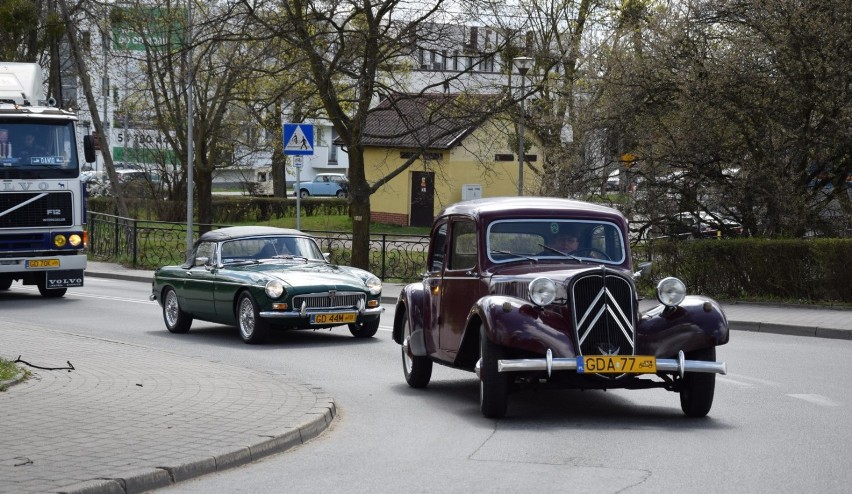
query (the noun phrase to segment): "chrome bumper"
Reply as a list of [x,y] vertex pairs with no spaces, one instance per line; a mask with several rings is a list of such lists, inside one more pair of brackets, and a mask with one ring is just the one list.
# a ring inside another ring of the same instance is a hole
[[[553,371],[576,371],[578,367],[578,360],[583,357],[565,358],[553,358],[549,348],[544,358],[530,359],[498,360],[498,372],[546,371],[549,377]],[[678,373],[682,379],[686,372],[726,374],[727,370],[725,362],[686,360],[683,351],[679,351],[678,359],[656,359],[657,373]],[[477,361],[475,368],[478,377],[481,363]]]
[[[316,312],[285,311],[287,312],[275,311],[263,311],[258,314],[263,318],[288,319],[300,319],[309,318],[311,314],[325,313],[320,311]],[[385,307],[379,307],[375,308],[368,308],[357,310],[358,316],[367,316],[380,315],[385,311]],[[350,311],[340,310],[338,311],[327,311],[330,312],[352,312]]]

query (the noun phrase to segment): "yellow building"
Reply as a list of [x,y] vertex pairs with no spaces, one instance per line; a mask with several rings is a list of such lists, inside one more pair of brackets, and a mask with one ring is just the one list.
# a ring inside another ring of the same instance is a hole
[[[410,161],[409,166],[392,178],[371,196],[372,220],[381,223],[417,226],[430,226],[434,216],[444,207],[462,200],[480,197],[518,196],[519,167],[517,153],[517,107],[509,105],[507,111],[490,117],[484,115],[483,108],[497,108],[502,102],[492,95],[425,94],[421,95],[397,95],[384,101],[368,116],[365,135],[365,169],[367,181],[373,183],[392,174]],[[538,174],[532,170],[540,168],[543,158],[532,134],[525,131],[525,164],[523,172],[524,194],[529,195],[539,190]]]

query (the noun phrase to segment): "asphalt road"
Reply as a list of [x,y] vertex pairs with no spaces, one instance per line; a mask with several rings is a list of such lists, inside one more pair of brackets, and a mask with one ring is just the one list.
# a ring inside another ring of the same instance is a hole
[[[391,309],[385,313],[378,335],[367,341],[354,340],[345,328],[329,331],[279,333],[261,348],[243,344],[234,328],[196,322],[188,335],[171,335],[163,327],[159,306],[147,300],[148,284],[88,277],[85,288],[72,290],[61,302],[63,328],[85,335],[153,347],[253,369],[285,373],[323,388],[335,399],[339,415],[325,433],[303,446],[242,467],[174,485],[160,492],[526,492],[537,490],[564,492],[847,492],[852,478],[848,465],[852,446],[848,377],[852,375],[852,341],[734,331],[729,344],[718,349],[718,358],[728,363],[729,375],[718,377],[715,403],[707,420],[684,419],[675,394],[659,390],[631,391],[525,391],[511,397],[509,417],[499,421],[484,419],[478,410],[478,388],[475,375],[437,366],[427,390],[411,390],[403,380],[399,348],[390,338]],[[58,320],[32,287],[33,296],[3,309],[3,318],[49,327]]]

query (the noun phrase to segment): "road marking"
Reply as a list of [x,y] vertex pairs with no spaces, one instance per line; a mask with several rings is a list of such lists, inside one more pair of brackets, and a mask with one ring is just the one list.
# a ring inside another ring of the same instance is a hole
[[728,377],[717,376],[717,379],[721,382],[728,384],[732,384],[737,386],[746,387],[751,387],[754,385],[753,384],[728,378]]
[[[71,291],[69,290],[65,296],[80,297],[127,302],[151,305],[150,304],[159,305],[156,301],[133,299],[128,298],[107,296],[90,294]],[[26,286],[13,286],[13,289],[33,292],[37,291],[38,288]]]
[[772,381],[738,374],[732,373],[728,373],[726,378],[733,378],[745,380],[754,382],[768,386],[775,387],[779,387],[780,385],[779,383]]
[[824,396],[816,394],[787,394],[787,396],[799,399],[818,405],[826,407],[837,407],[841,405]]

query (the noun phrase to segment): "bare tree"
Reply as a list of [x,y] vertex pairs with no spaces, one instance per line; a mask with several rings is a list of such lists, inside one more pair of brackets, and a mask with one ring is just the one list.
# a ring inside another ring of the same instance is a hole
[[[453,23],[437,21],[453,18],[441,0],[415,6],[398,0],[383,0],[375,2],[353,0],[331,1],[298,0],[291,2],[256,0],[242,0],[241,5],[248,17],[265,28],[261,31],[282,41],[302,69],[301,75],[312,85],[325,117],[331,121],[349,155],[350,213],[353,223],[353,265],[366,268],[369,262],[370,196],[390,178],[415,162],[417,153],[405,164],[373,183],[367,182],[364,159],[367,117],[382,96],[402,91],[399,80],[410,68],[413,53],[417,50],[417,43],[439,42]],[[474,71],[475,63],[448,78],[437,80],[418,89],[422,93],[438,91],[464,80],[464,75]],[[479,50],[478,56],[485,61],[499,53],[507,40],[495,38],[496,42]],[[503,111],[509,106],[499,105],[490,110],[496,112]],[[452,3],[453,8],[465,8],[464,4]]]

